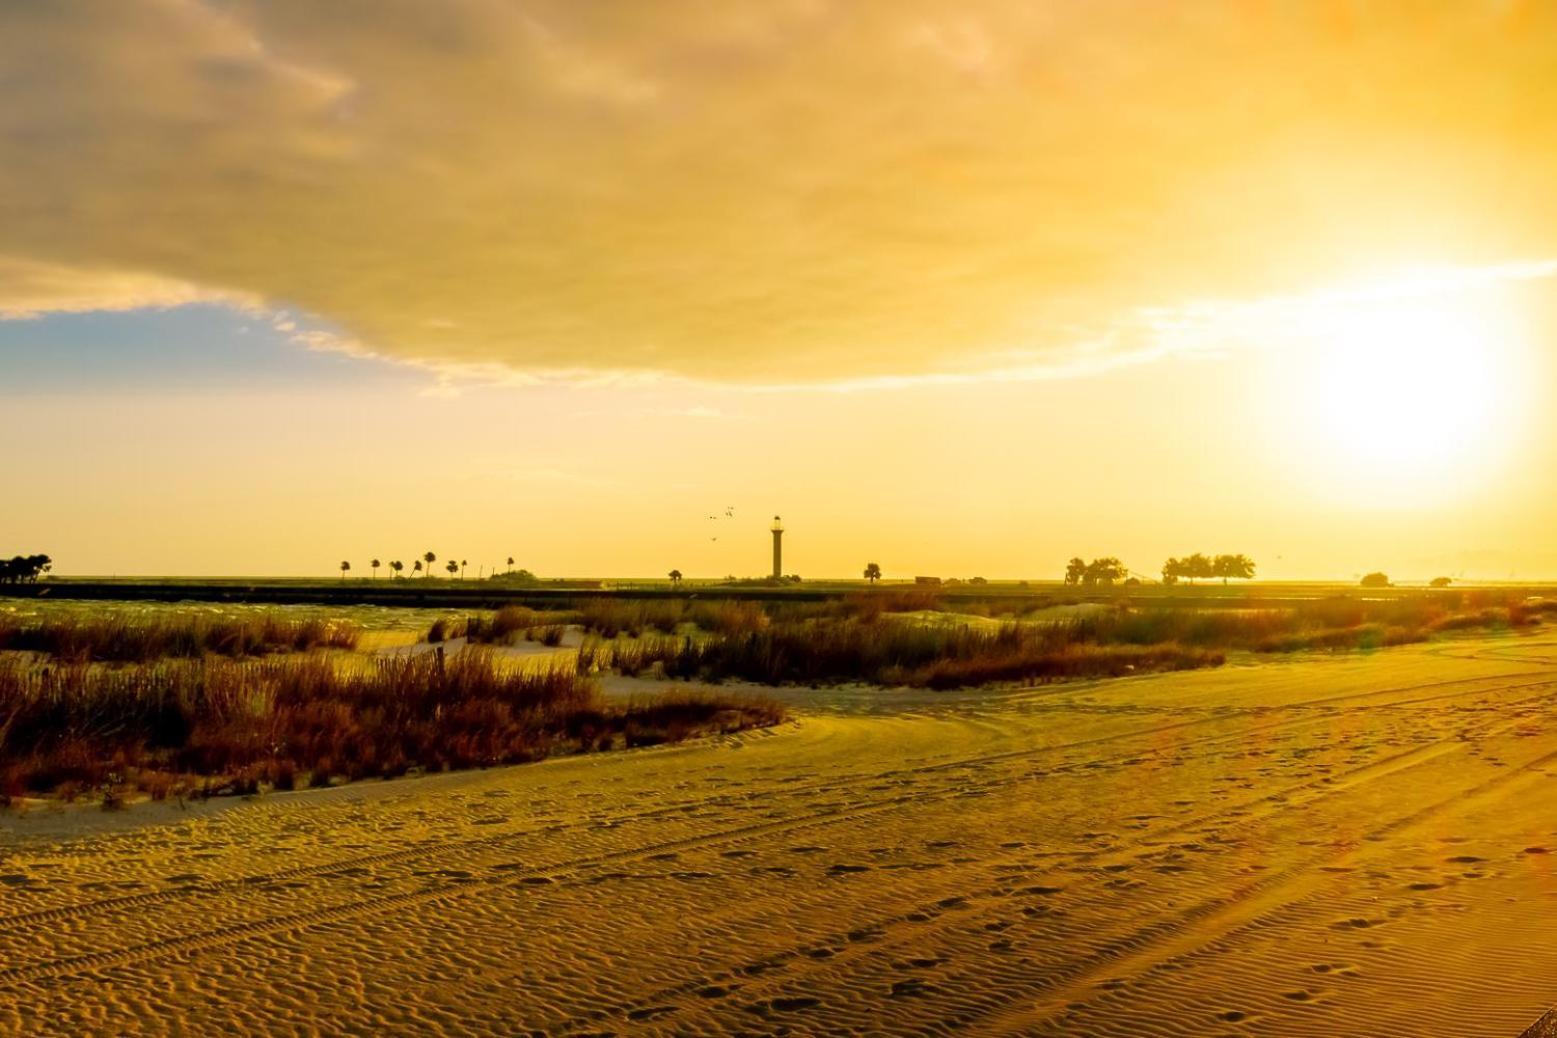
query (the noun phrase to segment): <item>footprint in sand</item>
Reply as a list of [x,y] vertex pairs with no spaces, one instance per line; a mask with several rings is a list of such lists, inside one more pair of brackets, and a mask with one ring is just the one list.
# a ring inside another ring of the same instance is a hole
[[930,969],[944,964],[947,960],[943,957],[920,957],[894,963],[894,968],[901,969]]
[[1338,930],[1358,930],[1371,928],[1379,925],[1383,921],[1357,917],[1337,921],[1331,925],[1331,929]]
[[775,998],[755,1003],[747,1007],[748,1011],[763,1016],[767,1016],[773,1013],[790,1013],[815,1008],[821,1005],[820,999],[806,996],[792,996]]

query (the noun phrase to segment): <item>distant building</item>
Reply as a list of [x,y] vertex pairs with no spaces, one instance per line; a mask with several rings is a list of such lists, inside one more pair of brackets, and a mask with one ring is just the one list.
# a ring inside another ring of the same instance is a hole
[[775,514],[771,528],[772,536],[772,579],[781,580],[783,575],[782,564],[782,537],[784,530],[780,517]]

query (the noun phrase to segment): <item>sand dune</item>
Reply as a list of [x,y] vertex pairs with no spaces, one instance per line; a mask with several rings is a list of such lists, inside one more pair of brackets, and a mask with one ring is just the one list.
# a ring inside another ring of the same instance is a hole
[[693,745],[198,806],[0,816],[0,1031],[30,1034],[645,1033],[1516,1036],[1557,1000],[1557,851],[1557,642],[1521,638],[1000,693],[793,692],[795,725]]

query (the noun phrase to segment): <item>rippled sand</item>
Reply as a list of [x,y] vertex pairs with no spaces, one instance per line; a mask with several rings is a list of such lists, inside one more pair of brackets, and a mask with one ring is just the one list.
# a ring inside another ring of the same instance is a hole
[[795,693],[797,724],[717,742],[210,805],[0,816],[0,1031],[25,1034],[646,1033],[1516,1036],[1557,998],[1557,641],[1480,642],[1016,692],[945,695],[849,691]]

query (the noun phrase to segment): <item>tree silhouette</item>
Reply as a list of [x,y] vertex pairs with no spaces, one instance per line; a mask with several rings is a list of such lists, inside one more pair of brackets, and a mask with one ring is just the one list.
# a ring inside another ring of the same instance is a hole
[[376,581],[376,572],[382,563],[377,557],[370,560],[370,567],[372,570],[372,576]]
[[1176,584],[1179,578],[1184,575],[1184,566],[1182,561],[1177,558],[1171,557],[1164,562],[1162,569],[1162,580],[1164,584],[1170,586]]
[[1440,576],[1432,579],[1428,585],[1432,588],[1448,588],[1452,582],[1450,577],[1445,576]]
[[508,568],[508,572],[511,573],[515,562],[515,557],[509,556],[506,561]]
[[1095,559],[1083,568],[1082,583],[1089,586],[1098,585],[1110,586],[1116,581],[1123,578],[1126,571],[1121,561],[1114,556]]
[[1360,586],[1366,588],[1383,588],[1390,587],[1391,583],[1387,575],[1382,572],[1375,571],[1368,574],[1361,578]]
[[872,562],[867,564],[863,572],[864,578],[873,585],[878,580],[881,578],[882,574],[879,564]]
[[1080,584],[1086,574],[1087,563],[1079,557],[1073,557],[1067,564],[1065,575],[1065,584],[1070,585]]
[[1224,554],[1216,556],[1212,564],[1213,575],[1221,578],[1225,586],[1229,578],[1242,579],[1252,579],[1255,572],[1255,563],[1246,556],[1241,554]]
[[6,560],[0,560],[0,583],[18,584],[24,582],[35,583],[39,576],[51,570],[53,560],[46,554],[36,554],[25,556],[18,555]]
[[673,585],[679,587],[681,581],[683,576],[679,569],[674,569],[669,572],[668,576]]
[[451,559],[446,562],[445,568],[452,578],[455,573],[459,570],[459,563]]
[[339,566],[341,573],[341,578],[343,582],[347,572],[351,569],[351,565],[349,561],[343,561],[340,562]]
[[432,575],[432,565],[437,559],[436,553],[429,551],[424,554],[423,559],[426,564],[426,576],[430,579]]
[[462,581],[465,577],[465,570],[469,563],[465,560],[461,560],[459,563],[459,576]]
[[404,568],[403,562],[399,560],[392,560],[389,564],[395,578],[399,578],[400,575]]
[[1197,552],[1183,560],[1185,575],[1193,579],[1198,578],[1210,578],[1216,575],[1213,561],[1205,555]]
[[418,573],[423,571],[423,564],[419,559],[413,563],[413,573]]

